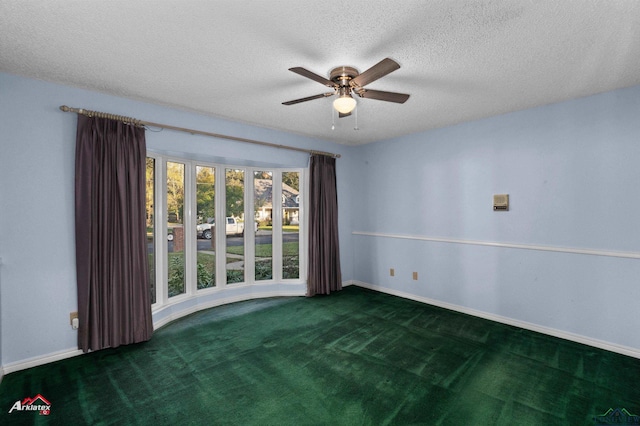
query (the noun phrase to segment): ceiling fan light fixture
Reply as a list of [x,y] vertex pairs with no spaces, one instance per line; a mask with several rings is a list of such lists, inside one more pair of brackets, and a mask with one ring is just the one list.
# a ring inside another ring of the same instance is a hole
[[355,109],[356,105],[356,100],[352,98],[351,94],[350,94],[349,90],[343,90],[344,88],[340,88],[340,94],[338,98],[334,100],[333,105],[334,109],[340,113],[345,114],[349,114]]
[[283,105],[291,105],[322,98],[337,95],[332,107],[340,113],[339,118],[348,117],[358,104],[353,96],[354,91],[361,98],[366,98],[402,104],[408,99],[410,95],[401,93],[364,89],[365,86],[400,68],[398,63],[389,58],[385,58],[361,74],[356,68],[348,66],[340,66],[331,70],[329,79],[301,67],[288,68],[290,71],[334,89],[334,91],[284,102]]

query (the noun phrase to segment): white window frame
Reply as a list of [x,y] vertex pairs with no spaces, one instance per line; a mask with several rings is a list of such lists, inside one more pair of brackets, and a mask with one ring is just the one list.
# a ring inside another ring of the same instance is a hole
[[[147,157],[154,158],[155,170],[154,230],[156,302],[152,306],[153,311],[181,302],[186,299],[217,292],[222,292],[227,288],[268,285],[276,283],[306,283],[307,259],[307,214],[305,209],[308,189],[307,184],[307,169],[297,168],[250,167],[201,161],[147,152]],[[216,251],[225,252],[225,256],[216,256],[216,276],[215,287],[197,290],[197,237],[194,231],[197,222],[196,183],[196,166],[210,167],[215,168],[215,223],[226,225],[226,169],[243,170],[245,175],[244,183],[244,215],[245,221],[244,244],[244,257],[245,281],[228,285],[226,280],[226,232],[215,232],[215,243]],[[301,199],[299,205],[299,278],[289,279],[282,279],[282,206],[273,206],[273,228],[272,232],[273,276],[271,280],[255,281],[255,234],[253,222],[254,218],[254,171],[269,171],[273,173],[273,200],[282,199],[282,172],[299,172]],[[167,198],[166,191],[167,162],[178,162],[185,165],[185,200],[183,221],[185,244],[185,293],[168,298],[167,255],[168,251],[166,205]]]

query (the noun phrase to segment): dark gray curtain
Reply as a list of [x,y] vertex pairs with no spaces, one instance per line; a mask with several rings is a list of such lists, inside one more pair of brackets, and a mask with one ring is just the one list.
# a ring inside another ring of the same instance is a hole
[[77,283],[79,326],[78,345],[83,351],[96,350],[149,340],[153,330],[149,290],[145,211],[145,180],[146,148],[144,128],[136,127],[115,120],[78,115],[76,148],[75,193]]
[[333,291],[338,291],[342,289],[338,231],[338,203],[337,199],[335,158],[313,154],[310,159],[309,230],[309,262],[307,286],[307,296],[312,296],[318,294],[328,294]]

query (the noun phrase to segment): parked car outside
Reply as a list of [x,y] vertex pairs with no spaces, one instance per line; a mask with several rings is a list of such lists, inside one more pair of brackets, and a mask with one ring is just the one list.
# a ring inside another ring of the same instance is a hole
[[[213,234],[213,228],[215,225],[215,218],[208,218],[206,222],[201,224],[196,225],[197,238],[211,239]],[[236,218],[232,217],[226,217],[226,235],[244,235],[244,222],[239,222]],[[257,231],[258,227],[258,223],[256,221],[254,224],[254,231]]]
[[197,237],[200,238],[211,239],[212,237],[212,227],[216,225],[214,225],[214,218],[210,218],[204,223],[196,225]]

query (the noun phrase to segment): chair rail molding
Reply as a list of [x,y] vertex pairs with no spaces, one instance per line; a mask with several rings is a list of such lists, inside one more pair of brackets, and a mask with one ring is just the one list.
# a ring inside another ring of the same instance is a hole
[[352,235],[366,236],[371,237],[414,240],[443,243],[472,245],[528,250],[543,251],[586,255],[634,259],[640,259],[640,252],[616,251],[552,246],[523,244],[485,241],[458,239],[425,236],[421,235],[399,234],[357,231],[353,231]]

